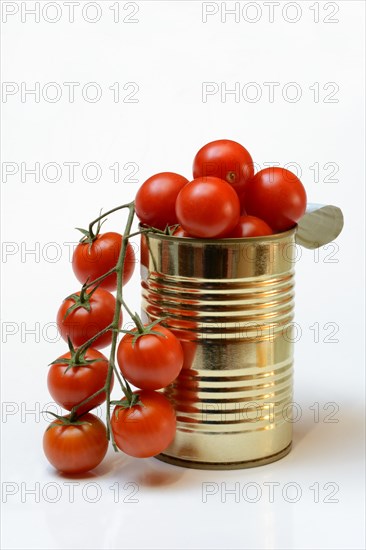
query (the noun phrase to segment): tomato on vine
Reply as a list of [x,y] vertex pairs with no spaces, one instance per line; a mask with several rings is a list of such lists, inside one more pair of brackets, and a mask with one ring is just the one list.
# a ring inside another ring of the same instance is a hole
[[[116,305],[116,300],[112,294],[106,290],[99,288],[95,288],[88,290],[84,285],[82,290],[71,295],[64,300],[59,309],[57,315],[57,325],[63,339],[67,341],[69,337],[74,347],[79,347],[112,324]],[[97,337],[93,343],[93,347],[99,349],[108,346],[112,340],[112,331],[108,330]],[[119,327],[122,323],[122,313],[119,320]]]
[[[78,355],[79,352],[72,349],[60,357],[52,363],[48,372],[47,382],[49,391],[55,402],[65,409],[70,411],[79,404],[104,388],[107,380],[108,370],[108,360],[102,353],[95,349],[90,348]],[[80,415],[98,406],[104,402],[107,394],[103,391],[77,409],[77,414]],[[110,385],[110,392],[113,387],[113,373],[112,373]]]
[[119,401],[112,414],[111,425],[115,442],[119,449],[131,456],[142,458],[152,457],[164,451],[170,444],[174,438],[176,430],[176,417],[174,409],[171,403],[163,394],[149,390],[144,390],[140,391],[136,391],[133,395],[139,398],[136,404],[129,406],[126,399]]
[[103,422],[97,417],[91,413],[87,413],[76,420],[72,422],[68,417],[59,417],[49,425],[44,434],[43,441],[43,446],[44,452],[49,462],[59,471],[69,474],[77,474],[86,472],[93,469],[98,466],[103,459],[107,451],[108,444],[106,428]]
[[[73,270],[78,280],[83,284],[87,281],[91,282],[107,273],[116,266],[121,250],[123,238],[119,233],[109,232],[101,234],[91,235],[89,231],[81,230],[84,234],[84,236],[75,249],[73,254],[72,263]],[[126,255],[123,270],[123,284],[125,285],[130,279],[133,273],[135,264],[135,258],[132,246],[128,242],[126,251]],[[111,274],[99,282],[99,287],[111,291],[116,290],[117,284],[116,272]]]
[[[123,337],[118,347],[117,354],[117,359],[121,372],[126,379],[135,386],[142,389],[151,390],[156,390],[167,386],[175,380],[179,374],[182,368],[184,359],[183,350],[180,342],[172,332],[158,323],[144,326],[145,332],[139,332],[137,328]],[[151,325],[152,329],[148,330]]]

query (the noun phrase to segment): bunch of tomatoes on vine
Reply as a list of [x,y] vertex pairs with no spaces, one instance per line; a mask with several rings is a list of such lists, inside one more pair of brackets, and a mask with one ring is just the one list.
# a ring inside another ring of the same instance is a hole
[[[173,172],[162,172],[151,177],[139,188],[134,202],[116,207],[93,220],[87,229],[79,229],[82,236],[73,254],[72,265],[75,276],[83,287],[64,299],[57,313],[57,326],[69,350],[50,364],[48,375],[48,389],[55,402],[68,412],[64,416],[51,413],[55,418],[45,431],[43,445],[46,457],[55,468],[67,474],[86,472],[98,466],[105,456],[110,441],[114,449],[139,458],[155,456],[164,451],[174,439],[176,430],[176,417],[173,405],[161,390],[174,383],[184,365],[184,351],[179,339],[164,324],[164,318],[145,323],[129,309],[124,295],[126,285],[134,273],[135,259],[130,239],[138,234],[160,233],[178,239],[220,239],[264,237],[291,229],[306,211],[306,195],[304,187],[295,174],[283,168],[270,167],[255,173],[252,157],[242,145],[230,140],[219,140],[207,144],[198,151],[193,161],[193,181]],[[127,213],[127,220],[123,235],[115,232],[100,232],[106,217],[124,209]],[[90,411],[106,402],[106,423]],[[129,315],[135,326],[132,330],[121,330],[124,313]],[[120,386],[121,398],[113,401],[110,394],[116,382]],[[136,232],[132,230],[135,212],[141,224]],[[108,359],[100,350],[108,346],[110,350]]]

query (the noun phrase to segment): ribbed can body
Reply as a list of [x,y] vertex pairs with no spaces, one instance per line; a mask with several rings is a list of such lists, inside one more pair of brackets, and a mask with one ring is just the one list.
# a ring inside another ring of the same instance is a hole
[[290,450],[292,435],[291,413],[293,370],[293,343],[292,332],[294,288],[295,229],[281,234],[261,238],[220,240],[216,241],[186,239],[150,234],[141,241],[142,310],[146,319],[153,320],[166,315],[165,325],[172,330],[182,343],[185,357],[184,367],[178,379],[163,391],[174,405],[177,415],[177,433],[174,441],[159,458],[174,463],[197,468],[237,468],[258,465],[278,459]]

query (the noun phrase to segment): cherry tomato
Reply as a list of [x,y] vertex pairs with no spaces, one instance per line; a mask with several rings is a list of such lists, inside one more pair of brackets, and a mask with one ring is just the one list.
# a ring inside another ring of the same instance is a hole
[[[113,295],[109,292],[103,289],[97,288],[96,290],[87,292],[87,295],[91,294],[90,298],[87,297],[90,307],[90,311],[81,305],[64,318],[67,310],[75,304],[75,299],[69,297],[64,300],[59,309],[57,315],[57,325],[63,339],[67,341],[68,335],[74,347],[79,347],[102,330],[112,323],[116,305],[116,301]],[[99,349],[107,346],[111,343],[112,337],[112,332],[108,331],[97,338],[93,344],[93,347]],[[121,327],[122,321],[122,315],[121,313],[119,324]],[[80,291],[71,296],[80,296]]]
[[[96,238],[91,244],[88,242],[79,243],[75,249],[72,260],[72,267],[77,278],[81,283],[85,283],[89,278],[89,283],[101,276],[116,266],[122,245],[122,235],[114,232],[109,232],[102,234],[98,234]],[[130,243],[127,244],[123,273],[123,283],[126,284],[130,279],[134,271],[135,259],[133,249]],[[117,278],[115,273],[105,278],[98,286],[107,290],[116,290],[117,284]]]
[[249,183],[246,189],[245,196],[245,209],[247,214],[258,217],[263,220],[277,233],[292,228],[303,215],[306,209],[306,192],[301,182],[295,174],[283,168],[277,167],[269,167],[258,172]]
[[241,145],[235,141],[227,140],[218,140],[209,143],[202,147],[195,156],[193,164],[193,178],[211,176],[221,178],[233,186],[239,197],[241,198],[245,190],[247,183],[254,175],[254,167],[252,158],[248,151]]
[[68,474],[76,474],[86,472],[98,466],[103,459],[107,451],[108,444],[105,424],[95,415],[88,413],[78,418],[77,424],[63,425],[59,419],[55,420],[47,429],[43,438],[43,444],[44,452],[48,460],[56,469]]
[[230,238],[235,238],[252,237],[269,235],[273,234],[272,229],[262,220],[256,217],[252,216],[247,216],[245,215],[240,217],[238,225],[234,229],[230,234]]
[[[51,365],[48,374],[48,389],[53,399],[62,407],[70,411],[75,406],[105,386],[108,370],[108,360],[104,355],[95,349],[89,348],[84,355],[84,359],[89,362],[87,364],[69,367],[69,364],[62,360],[71,358],[71,352],[66,353],[59,358],[57,362]],[[84,405],[77,409],[78,416],[96,407],[105,401],[106,395],[104,391]],[[113,388],[113,375],[112,373],[111,388]]]
[[117,360],[122,373],[126,379],[138,388],[149,390],[153,390],[160,389],[167,386],[176,379],[182,368],[184,359],[182,347],[179,341],[173,333],[158,323],[152,329],[154,333],[161,333],[159,334],[147,333],[142,335],[133,343],[134,336],[127,334],[123,337],[118,347],[117,354]]
[[179,191],[189,182],[186,178],[178,174],[170,172],[164,172],[155,175],[146,180],[137,192],[135,203],[136,214],[142,223],[159,229],[164,230],[167,225],[173,225],[178,223],[175,210],[175,204]]
[[176,205],[176,211],[179,223],[192,237],[207,238],[221,238],[228,235],[238,223],[240,215],[240,205],[238,197],[233,188],[223,180],[215,177],[202,177],[194,180],[189,183],[182,189],[177,198]]
[[130,408],[125,408],[120,406],[116,406],[112,414],[111,423],[115,441],[120,450],[129,455],[140,458],[144,458],[154,456],[162,452],[167,448],[174,438],[176,429],[176,418],[174,409],[170,402],[163,394],[148,390],[143,390],[137,392],[143,405],[136,404]]

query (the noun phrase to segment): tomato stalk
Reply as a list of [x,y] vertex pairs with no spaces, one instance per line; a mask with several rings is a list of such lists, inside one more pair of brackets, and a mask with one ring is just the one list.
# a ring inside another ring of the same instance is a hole
[[150,227],[149,228],[143,229],[140,230],[135,232],[128,235],[128,238],[131,238],[138,235],[150,233],[155,233],[163,235],[168,233],[166,233],[166,232],[156,228]]
[[[122,300],[123,307],[126,309],[127,313],[128,313],[135,324],[139,333],[143,333],[144,331],[144,326],[140,318],[136,312],[134,315],[124,300]],[[119,331],[121,332],[125,332],[125,331]],[[127,331],[126,332],[130,332],[131,331]]]
[[74,304],[68,308],[65,314],[64,318],[66,319],[72,312],[81,307],[90,312],[90,299],[95,291],[97,290],[98,286],[97,284],[88,294],[87,290],[86,282],[82,287],[80,294],[72,294],[65,299],[70,299],[74,300]]
[[[121,250],[119,256],[116,266],[117,283],[116,296],[116,305],[114,317],[112,322],[113,332],[110,357],[109,362],[109,366],[106,383],[106,405],[107,411],[106,415],[107,419],[107,435],[108,439],[111,439],[114,449],[117,450],[117,447],[114,441],[113,433],[111,429],[110,412],[111,401],[110,398],[110,390],[112,375],[115,369],[115,357],[119,326],[118,325],[123,299],[122,293],[123,285],[123,268],[131,229],[135,211],[133,202],[128,204],[129,214],[124,233]],[[130,401],[130,396],[126,385],[119,379],[122,390],[128,400]]]
[[[97,218],[91,222],[90,222],[88,230],[91,239],[94,241],[99,231],[100,225],[100,221],[104,218],[113,213],[117,211],[125,208],[129,208],[132,203],[128,203],[128,204],[121,205],[110,210],[103,214],[102,214]],[[93,226],[97,223],[98,223],[98,230],[95,235],[93,231]]]
[[99,283],[109,276],[115,272],[116,272],[116,267],[114,267],[99,277],[90,282],[85,283],[85,288],[87,289]]
[[80,359],[80,358],[85,352],[93,343],[99,337],[113,328],[113,324],[110,324],[95,335],[87,341],[81,346],[76,350],[75,357],[75,362],[77,363]]
[[[69,336],[68,338],[68,343],[70,354],[70,358],[64,358],[66,357],[59,358],[50,363],[50,365],[59,364],[63,364],[67,365],[65,373],[71,368],[75,367],[88,365],[95,362],[103,360],[98,358],[92,359],[86,359],[85,355],[90,344],[88,340],[86,347],[85,344],[76,350],[75,350]],[[106,331],[108,327],[104,330]],[[95,338],[93,336],[93,341]]]
[[86,404],[99,395],[103,392],[107,392],[107,386],[105,385],[87,398],[82,401],[76,405],[71,409],[69,417],[71,423],[77,420],[79,416],[77,410],[82,406]]
[[[144,233],[153,232],[164,234],[161,230],[152,228],[144,229],[131,233],[135,210],[133,202],[112,209],[89,223],[89,230],[84,232],[88,239],[92,242],[98,234],[93,232],[93,226],[98,222],[98,231],[100,227],[100,221],[108,215],[124,208],[128,208],[129,212],[119,256],[115,267],[93,281],[85,283],[79,296],[72,295],[76,303],[72,307],[72,311],[78,307],[88,308],[88,298],[94,291],[100,282],[111,274],[116,273],[117,284],[116,293],[116,305],[113,320],[110,324],[87,341],[76,350],[73,355],[73,364],[82,363],[86,350],[105,332],[112,331],[112,338],[107,377],[104,386],[72,408],[69,414],[64,421],[68,423],[77,423],[79,418],[78,409],[91,401],[102,393],[106,393],[106,413],[107,437],[112,443],[114,449],[118,451],[111,426],[110,409],[115,402],[111,402],[111,389],[113,372],[115,374],[126,399],[123,403],[123,407],[130,407],[139,402],[139,396],[133,392],[124,377],[119,373],[115,363],[117,340],[119,332],[126,332],[119,329],[119,321],[122,306],[130,316],[137,328],[135,335],[136,339],[144,334],[152,333],[160,334],[152,330],[154,326],[159,320],[145,327],[137,313],[133,313],[123,299],[123,270],[129,239],[134,236]],[[87,290],[91,287],[95,287],[88,295]]]

